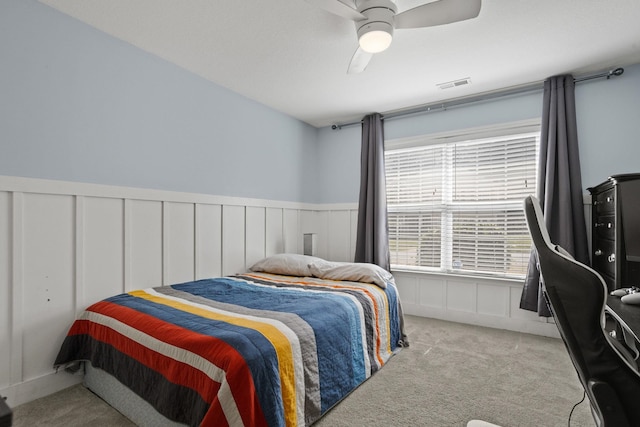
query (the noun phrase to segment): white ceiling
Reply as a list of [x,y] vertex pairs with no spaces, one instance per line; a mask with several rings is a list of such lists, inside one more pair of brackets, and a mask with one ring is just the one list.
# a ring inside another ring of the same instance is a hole
[[[357,43],[353,23],[324,11],[302,0],[39,0],[90,25],[231,90],[317,127],[358,120],[370,112],[387,112],[541,81],[550,76],[565,73],[580,75],[640,62],[640,0],[484,0],[479,18],[438,27],[396,30],[391,48],[375,56],[363,74],[347,75],[346,70]],[[442,90],[436,84],[469,77],[471,85]],[[431,0],[397,0],[398,13]]]

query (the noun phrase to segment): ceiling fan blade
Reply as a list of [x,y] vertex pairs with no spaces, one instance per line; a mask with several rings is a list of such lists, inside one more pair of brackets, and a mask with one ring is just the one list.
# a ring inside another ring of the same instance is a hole
[[481,8],[481,0],[441,0],[422,5],[398,14],[394,18],[395,28],[399,29],[408,28],[417,28],[441,25],[465,20],[474,18],[478,16]]
[[365,19],[365,16],[360,13],[353,7],[339,0],[306,0],[307,2],[327,11],[331,13],[347,19],[357,21]]
[[354,74],[363,72],[366,68],[374,54],[366,52],[359,47],[358,47],[353,56],[350,62],[348,69],[348,74]]

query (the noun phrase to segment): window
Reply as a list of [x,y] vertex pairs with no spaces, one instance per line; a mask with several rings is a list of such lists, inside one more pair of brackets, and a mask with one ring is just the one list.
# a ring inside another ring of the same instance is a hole
[[385,152],[390,253],[392,265],[396,268],[422,269],[471,274],[487,274],[508,277],[521,277],[526,274],[531,244],[522,208],[523,198],[536,192],[536,163],[539,140],[539,122],[526,122],[453,134],[428,136],[387,142]]

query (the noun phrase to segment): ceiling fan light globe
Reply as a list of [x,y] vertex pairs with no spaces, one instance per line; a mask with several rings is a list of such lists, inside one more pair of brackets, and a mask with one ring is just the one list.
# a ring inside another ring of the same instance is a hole
[[393,36],[393,27],[385,22],[371,22],[359,28],[357,32],[360,48],[366,52],[371,53],[378,53],[387,49],[391,44]]
[[371,53],[378,53],[383,51],[387,49],[390,45],[392,40],[392,35],[384,31],[370,31],[361,36],[359,40],[359,44],[362,49],[366,52]]

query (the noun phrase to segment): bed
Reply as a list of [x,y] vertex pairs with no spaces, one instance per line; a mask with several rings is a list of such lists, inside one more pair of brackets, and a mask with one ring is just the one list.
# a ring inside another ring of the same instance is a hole
[[196,281],[123,293],[93,304],[71,326],[54,364],[57,369],[77,370],[87,361],[92,369],[108,376],[145,401],[166,419],[189,425],[218,426],[309,426],[382,367],[399,348],[406,345],[400,300],[392,276],[378,267],[370,264],[335,263],[301,255],[281,254],[259,261],[245,274]]

